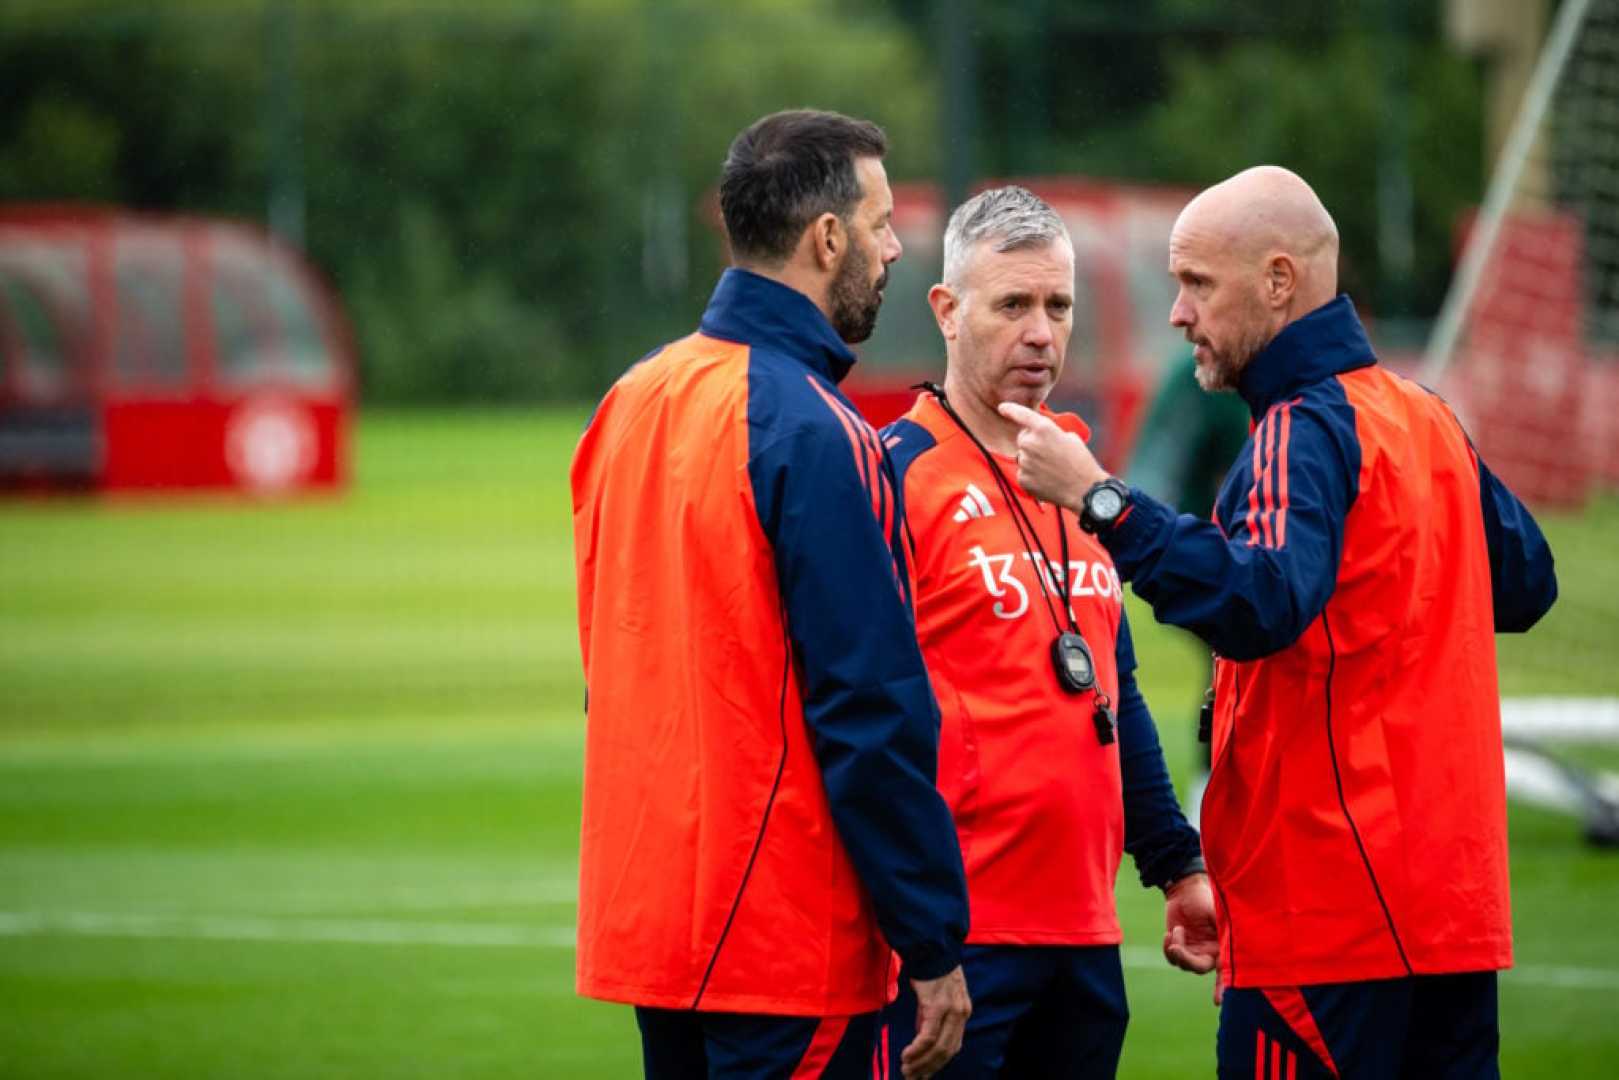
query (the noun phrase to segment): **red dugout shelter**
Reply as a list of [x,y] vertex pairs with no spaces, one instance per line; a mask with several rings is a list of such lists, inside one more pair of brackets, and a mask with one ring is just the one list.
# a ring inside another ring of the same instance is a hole
[[354,352],[349,328],[332,294],[302,258],[256,227],[203,218],[142,216],[110,210],[50,207],[0,207],[0,486],[15,489],[234,489],[266,493],[334,489],[344,484],[354,383]]

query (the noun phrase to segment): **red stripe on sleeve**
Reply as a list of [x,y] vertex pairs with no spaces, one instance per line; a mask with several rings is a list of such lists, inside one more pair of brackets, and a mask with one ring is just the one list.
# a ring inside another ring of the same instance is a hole
[[[853,413],[820,385],[813,376],[806,375],[806,379],[838,420],[850,442],[857,471],[867,492],[873,514],[886,541],[890,538],[896,509],[894,494],[881,469],[881,450],[875,431],[857,414]],[[896,586],[904,596],[906,588],[901,579],[901,567],[896,563],[893,568]]]
[[873,465],[880,509],[879,514],[883,534],[886,538],[891,534],[897,509],[895,497],[887,475],[882,466],[885,456],[878,434],[866,424],[863,429],[874,458]]
[[856,412],[834,398],[834,402],[850,420],[866,445],[875,487],[873,494],[877,513],[885,538],[891,534],[897,513],[897,497],[882,466],[885,456],[882,442],[877,432]]
[[851,418],[836,399],[831,395],[811,376],[806,375],[806,380],[823,400],[841,424],[850,442],[857,468],[870,498],[874,517],[881,519],[881,511],[875,485],[881,478],[872,449],[861,436],[860,429],[866,426],[863,422]]
[[[843,415],[859,436],[865,452],[865,457],[874,485],[874,504],[877,497],[876,486],[884,484],[880,465],[883,453],[878,435],[858,412],[835,398],[823,394],[839,412]],[[883,516],[880,510],[878,516]]]
[[1275,545],[1278,549],[1285,545],[1285,528],[1287,511],[1289,503],[1288,488],[1288,456],[1292,402],[1288,402],[1282,409],[1280,432],[1280,446],[1278,452],[1280,481],[1278,503],[1276,511],[1276,536]]
[[1260,521],[1265,547],[1276,548],[1273,526],[1276,504],[1276,481],[1277,469],[1276,464],[1278,423],[1276,417],[1272,416],[1268,421],[1266,434],[1264,487],[1262,493],[1262,504],[1264,508]]
[[1269,423],[1269,416],[1253,432],[1253,455],[1252,468],[1254,479],[1249,494],[1249,510],[1246,520],[1248,534],[1248,546],[1258,545],[1260,535],[1257,523],[1260,515],[1260,490],[1264,473],[1262,461],[1262,446],[1267,436],[1266,427]]

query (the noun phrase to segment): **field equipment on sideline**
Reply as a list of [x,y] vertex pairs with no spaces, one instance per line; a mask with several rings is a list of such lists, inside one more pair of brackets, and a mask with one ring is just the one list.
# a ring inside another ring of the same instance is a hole
[[262,494],[334,488],[344,484],[354,379],[352,337],[336,300],[300,255],[253,226],[219,220],[74,207],[0,206],[0,489],[43,490],[240,489]]
[[[1584,508],[1595,493],[1619,489],[1619,0],[1565,0],[1557,12],[1478,213],[1469,225],[1460,263],[1417,378],[1451,401],[1484,459],[1515,492],[1547,515]],[[1594,553],[1588,564],[1602,567],[1598,580],[1564,580],[1559,603],[1530,637],[1540,675],[1533,686],[1504,686],[1503,717],[1510,795],[1579,814],[1593,843],[1619,844],[1619,778],[1598,776],[1573,763],[1579,744],[1619,745],[1619,684],[1609,650],[1619,628],[1619,561],[1607,553]],[[1554,757],[1546,742],[1563,746]]]

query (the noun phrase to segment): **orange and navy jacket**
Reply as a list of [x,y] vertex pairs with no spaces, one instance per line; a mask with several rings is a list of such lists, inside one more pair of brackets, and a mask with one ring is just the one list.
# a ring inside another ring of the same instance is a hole
[[[972,920],[967,940],[974,944],[1049,945],[1116,944],[1122,939],[1113,896],[1122,851],[1131,850],[1144,884],[1163,885],[1199,856],[1199,840],[1177,805],[1153,722],[1133,676],[1135,664],[1118,575],[1107,552],[1068,515],[1019,489],[1015,459],[1000,458],[1004,490],[979,449],[930,392],[922,394],[908,414],[882,431],[900,477],[901,501],[914,540],[918,634],[942,715],[938,779],[955,821],[967,872]],[[1104,745],[1093,722],[1097,693],[1075,695],[1060,688],[1050,658],[1051,645],[1071,612],[1095,659],[1099,688],[1117,710],[1117,740]],[[1039,544],[1026,547],[1007,498],[1016,498],[1035,530]],[[1067,430],[1089,437],[1077,416],[1046,413]]]
[[604,397],[581,440],[571,467],[580,634],[588,697],[581,849],[577,986],[587,996],[648,1006],[810,1016],[854,1014],[880,1008],[890,987],[891,944],[913,978],[939,977],[957,965],[968,921],[964,875],[947,808],[935,788],[938,715],[915,636],[909,571],[891,464],[875,434],[836,387],[855,357],[808,297],[764,277],[733,268],[722,276],[697,332],[634,365]]
[[1279,986],[1498,969],[1512,964],[1504,784],[1494,632],[1528,630],[1552,604],[1557,594],[1551,554],[1531,515],[1480,461],[1454,416],[1437,396],[1379,366],[1346,296],[1286,326],[1253,360],[1238,382],[1256,427],[1221,491],[1212,523],[1180,515],[1133,488],[1128,512],[1103,538],[1121,573],[1162,620],[1197,632],[1217,653],[1213,764],[1202,812],[1205,854],[1216,892],[1223,980],[1235,987]]

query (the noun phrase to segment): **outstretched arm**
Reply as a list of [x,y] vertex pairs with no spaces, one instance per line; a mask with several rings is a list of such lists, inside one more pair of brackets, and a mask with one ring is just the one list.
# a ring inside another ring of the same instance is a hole
[[[1335,587],[1346,515],[1354,497],[1353,481],[1359,470],[1358,445],[1319,410],[1287,403],[1275,407],[1255,431],[1253,463],[1241,462],[1234,468],[1247,490],[1245,510],[1222,528],[1215,523],[1180,514],[1135,488],[1125,513],[1098,537],[1113,557],[1120,573],[1152,607],[1158,620],[1191,630],[1224,656],[1243,661],[1273,654],[1291,645],[1320,613]],[[1037,413],[1009,403],[1000,406],[1003,414],[1019,423],[1019,482],[1034,494],[1080,511],[1084,493],[1106,475],[1082,441]]]

